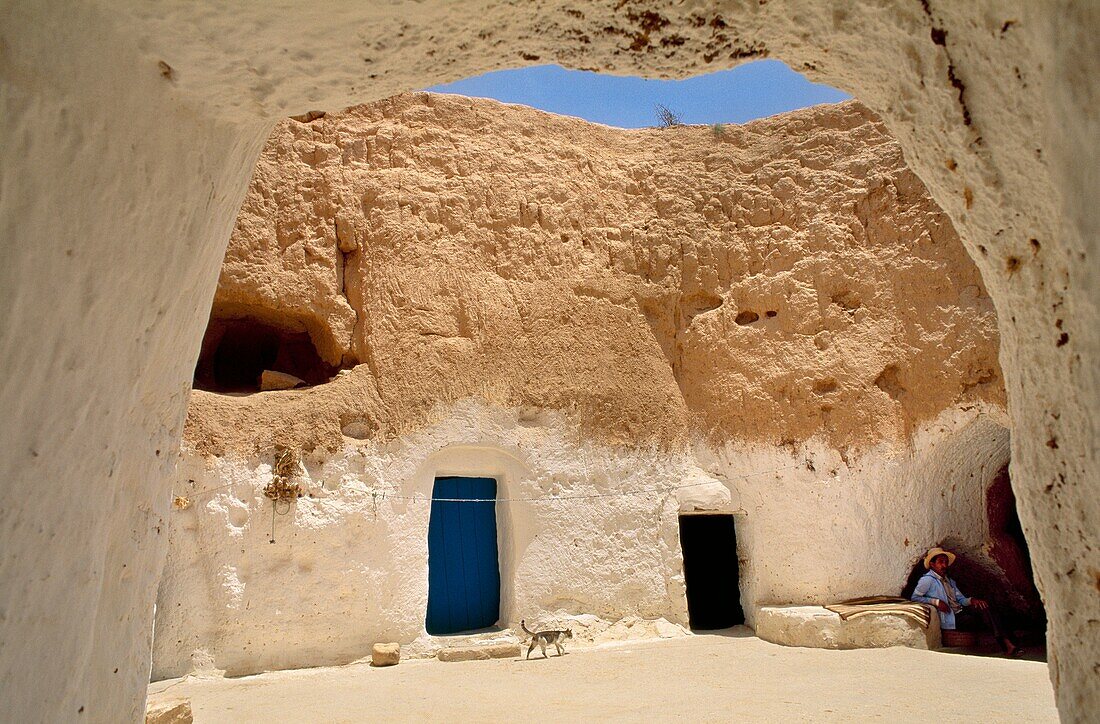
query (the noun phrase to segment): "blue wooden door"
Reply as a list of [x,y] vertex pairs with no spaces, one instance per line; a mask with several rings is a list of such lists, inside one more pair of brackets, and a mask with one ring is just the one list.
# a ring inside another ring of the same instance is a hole
[[[441,477],[435,480],[430,515],[428,537],[429,594],[426,621],[426,632],[435,635],[492,627],[498,620],[500,579],[498,561],[495,502],[496,496],[496,480],[489,478]],[[450,502],[445,499],[473,499],[486,502]]]

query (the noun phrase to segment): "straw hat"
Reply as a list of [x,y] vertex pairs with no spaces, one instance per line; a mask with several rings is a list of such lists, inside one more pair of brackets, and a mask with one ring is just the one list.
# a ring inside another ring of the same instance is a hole
[[947,557],[949,566],[953,564],[956,558],[955,554],[939,547],[934,547],[928,551],[923,560],[926,569],[930,569],[930,564],[933,558],[939,555],[944,555]]

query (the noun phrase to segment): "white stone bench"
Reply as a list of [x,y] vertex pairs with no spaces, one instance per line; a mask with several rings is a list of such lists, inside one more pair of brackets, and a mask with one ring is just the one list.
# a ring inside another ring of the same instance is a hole
[[941,635],[938,615],[932,615],[930,624],[926,630],[909,617],[893,614],[869,614],[843,621],[839,615],[820,606],[765,606],[757,610],[755,624],[756,634],[760,639],[781,645],[833,649],[881,648],[895,646],[904,646],[921,649],[935,649],[941,646]]

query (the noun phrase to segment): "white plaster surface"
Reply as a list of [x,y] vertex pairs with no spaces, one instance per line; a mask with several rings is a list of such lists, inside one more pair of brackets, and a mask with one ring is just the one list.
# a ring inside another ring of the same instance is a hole
[[[741,591],[749,625],[754,625],[754,607],[767,604],[826,604],[866,595],[898,595],[915,564],[929,547],[950,538],[971,556],[985,559],[984,491],[1008,458],[1008,433],[986,413],[971,411],[948,411],[915,433],[911,447],[884,446],[847,464],[835,450],[812,442],[797,449],[764,450],[731,445],[717,452],[696,448],[700,466],[725,479],[733,491],[733,505],[748,512],[738,523]],[[756,473],[785,467],[773,473]]]
[[[3,5],[0,26],[0,316],[2,507],[0,511],[0,683],[8,714],[16,720],[137,720],[141,714],[154,592],[163,551],[163,523],[189,381],[226,239],[260,144],[275,117],[313,107],[335,108],[504,66],[550,62],[624,73],[686,75],[733,65],[754,52],[782,58],[814,78],[851,91],[883,117],[935,198],[951,216],[997,305],[1012,430],[1012,480],[1050,622],[1051,674],[1063,719],[1086,722],[1100,708],[1097,582],[1100,578],[1097,409],[1100,404],[1096,183],[1099,164],[1096,58],[1100,56],[1100,8],[1089,2],[874,3],[738,2],[727,7],[658,1],[529,4],[320,2],[273,9],[267,4],[52,2],[13,0]],[[662,20],[647,31],[648,10]]]
[[839,615],[820,606],[795,606],[783,607],[763,606],[755,613],[756,633],[762,640],[787,646],[833,649],[882,648],[897,646],[921,649],[939,648],[941,640],[938,616],[934,615],[927,630],[908,617],[889,614],[864,615],[844,621]]
[[[677,526],[680,512],[745,509],[736,519],[742,600],[750,624],[758,626],[756,608],[769,603],[825,604],[856,596],[899,593],[916,561],[933,543],[950,537],[981,557],[985,536],[982,492],[1007,460],[1008,432],[979,410],[946,412],[915,436],[912,449],[883,447],[850,467],[823,443],[797,450],[685,451],[603,446],[580,436],[563,415],[546,412],[532,425],[530,411],[493,408],[471,400],[437,412],[437,422],[422,431],[384,443],[350,439],[341,453],[306,456],[300,478],[307,495],[291,505],[290,514],[274,516],[275,543],[269,543],[273,508],[261,491],[271,478],[270,460],[205,457],[185,449],[174,494],[189,498],[190,505],[169,515],[169,554],[160,587],[153,659],[154,680],[211,668],[239,676],[267,670],[347,663],[367,656],[375,642],[398,641],[413,655],[433,653],[442,643],[424,632],[428,575],[427,533],[433,480],[440,475],[488,476],[496,479],[502,627],[506,641],[523,617],[532,625],[569,623],[583,642],[670,635],[689,623]],[[896,639],[875,637],[874,626],[856,625],[844,645]],[[495,641],[500,636],[487,633],[472,640]]]
[[516,628],[523,617],[532,625],[575,618],[586,639],[600,639],[613,622],[627,618],[688,623],[677,529],[680,504],[675,486],[698,483],[702,477],[691,456],[623,448],[610,450],[582,442],[559,425],[531,426],[520,422],[521,413],[468,402],[421,432],[380,445],[351,439],[341,454],[306,457],[302,481],[308,494],[293,503],[290,514],[275,517],[275,544],[269,543],[273,509],[261,489],[272,478],[269,461],[205,457],[185,452],[175,493],[193,499],[191,507],[171,513],[169,554],[159,592],[152,678],[179,676],[191,671],[194,651],[210,653],[214,667],[235,675],[273,669],[344,663],[365,657],[374,642],[395,641],[429,652],[435,644],[423,629],[429,588],[427,535],[433,480],[442,475],[472,475],[496,478],[502,627]]

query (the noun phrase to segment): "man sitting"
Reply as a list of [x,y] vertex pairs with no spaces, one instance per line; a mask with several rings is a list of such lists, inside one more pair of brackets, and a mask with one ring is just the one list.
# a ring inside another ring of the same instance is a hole
[[[911,596],[912,600],[935,606],[939,612],[941,630],[956,630],[957,618],[973,617],[972,610],[979,611],[1006,654],[1013,657],[1020,655],[1022,651],[1004,632],[995,614],[984,600],[963,595],[954,580],[946,576],[947,568],[954,563],[956,556],[952,553],[936,546],[927,552],[923,562],[928,571],[919,580]],[[969,606],[971,611],[963,610]]]

